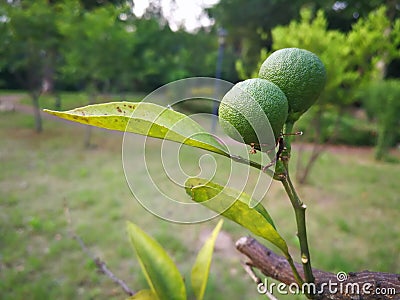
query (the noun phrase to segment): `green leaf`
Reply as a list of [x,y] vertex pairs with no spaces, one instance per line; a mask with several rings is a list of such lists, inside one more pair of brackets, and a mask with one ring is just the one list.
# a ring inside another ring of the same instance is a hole
[[208,181],[208,180],[200,178],[189,178],[185,184],[187,193],[191,196],[194,201],[200,203],[214,211],[250,230],[253,233],[269,241],[280,249],[284,253],[286,257],[289,257],[288,247],[285,241],[276,230],[272,222],[269,221],[270,217],[264,207],[260,204],[252,208],[250,204],[252,201],[250,197],[244,193],[230,189]]
[[[189,178],[186,182],[186,192],[190,194],[189,186],[195,186],[206,185],[218,189],[223,189],[224,193],[230,195],[233,199],[237,199],[256,211],[260,214],[271,224],[274,229],[276,228],[272,219],[268,212],[262,204],[257,202],[253,199],[247,194],[228,187],[223,187],[218,184],[212,182],[208,180],[201,178]],[[231,204],[232,202],[236,200],[232,200]],[[255,206],[254,203],[257,203]]]
[[141,290],[132,296],[126,299],[127,300],[158,300],[157,295],[151,290]]
[[208,238],[198,254],[194,265],[193,266],[191,274],[191,281],[194,292],[197,300],[202,300],[204,296],[205,291],[209,275],[209,272],[211,264],[212,256],[216,239],[224,221],[221,219],[216,226],[213,231],[209,238]]
[[128,221],[127,229],[131,243],[137,256],[143,272],[152,291],[157,297],[160,300],[186,300],[186,291],[183,279],[176,266],[172,260],[165,251],[160,244],[148,235],[136,225]]
[[112,102],[110,103],[98,104],[86,106],[63,112],[54,111],[44,109],[45,112],[67,120],[112,130],[125,131],[156,138],[165,139],[203,149],[229,157],[230,156],[225,147],[221,144],[210,134],[196,122],[186,115],[152,103],[138,102]]

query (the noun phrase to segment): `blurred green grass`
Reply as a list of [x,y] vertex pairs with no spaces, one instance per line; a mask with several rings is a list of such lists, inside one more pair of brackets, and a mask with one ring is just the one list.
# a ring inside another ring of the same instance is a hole
[[[64,203],[68,204],[74,229],[94,254],[102,259],[117,276],[125,280],[131,288],[138,290],[146,287],[146,283],[132,252],[125,233],[125,220],[133,221],[159,240],[173,257],[189,282],[190,267],[200,246],[200,236],[215,225],[216,220],[194,225],[182,225],[166,222],[148,213],[132,196],[126,183],[121,162],[122,135],[102,130],[94,130],[92,140],[97,147],[88,151],[83,148],[85,126],[45,119],[43,134],[34,134],[30,116],[14,113],[1,113],[0,118],[0,299],[124,299],[126,295],[105,276],[97,272],[93,263],[71,237],[64,211]],[[332,272],[366,270],[397,272],[400,268],[400,242],[398,232],[400,216],[399,205],[400,201],[398,180],[400,173],[398,165],[374,162],[372,149],[333,148],[324,153],[312,173],[309,186],[299,186],[299,193],[308,207],[307,214],[313,266]],[[219,249],[215,254],[206,299],[264,299],[256,292],[256,287],[241,268],[239,255],[233,250]],[[294,257],[298,258],[293,211],[278,181],[273,183],[263,202],[272,215],[281,234],[287,239]],[[234,240],[249,233],[226,220],[223,230]],[[183,162],[198,164],[188,151],[184,151]],[[297,299],[293,296],[276,296],[280,299]],[[139,168],[137,176],[146,176],[145,171]],[[145,194],[149,187],[137,186]],[[240,174],[235,174],[234,180],[241,181]]]

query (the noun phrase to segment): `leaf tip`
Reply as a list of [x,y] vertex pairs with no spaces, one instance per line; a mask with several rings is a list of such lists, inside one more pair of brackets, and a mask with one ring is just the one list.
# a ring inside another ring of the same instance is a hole
[[126,228],[128,231],[136,228],[136,225],[130,221],[126,221]]
[[224,219],[221,218],[218,222],[215,228],[216,231],[219,232],[224,222]]
[[53,114],[53,115],[58,112],[51,110],[47,109],[43,109],[42,111],[49,114]]

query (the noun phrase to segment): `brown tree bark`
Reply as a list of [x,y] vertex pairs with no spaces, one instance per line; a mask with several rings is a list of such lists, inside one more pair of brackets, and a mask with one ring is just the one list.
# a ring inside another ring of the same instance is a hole
[[[400,274],[396,274],[366,271],[345,273],[341,273],[342,276],[328,272],[322,271],[317,269],[313,269],[313,273],[315,277],[315,289],[316,293],[312,296],[312,299],[324,300],[342,300],[347,299],[370,300],[400,300]],[[236,243],[236,248],[247,257],[246,265],[259,269],[266,276],[277,280],[287,285],[292,285],[297,284],[295,280],[289,265],[285,258],[276,254],[253,238],[249,237],[242,237]],[[299,273],[303,275],[301,263],[295,263]],[[307,292],[309,288],[305,285]]]
[[34,91],[31,95],[33,107],[33,111],[35,123],[35,129],[37,133],[41,133],[43,130],[41,114],[39,102],[39,98],[40,94],[35,92]]

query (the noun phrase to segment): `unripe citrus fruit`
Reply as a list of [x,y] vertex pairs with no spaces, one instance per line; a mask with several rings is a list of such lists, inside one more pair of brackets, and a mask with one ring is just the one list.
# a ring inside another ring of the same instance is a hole
[[285,94],[289,104],[289,112],[288,119],[295,122],[318,98],[326,82],[326,71],[324,65],[317,55],[307,50],[296,48],[285,48],[273,52],[264,62],[260,68],[259,77],[270,81],[278,85]]
[[269,147],[273,146],[279,136],[288,114],[288,103],[285,95],[277,85],[267,80],[258,78],[253,78],[237,83],[223,98],[219,107],[219,119],[221,127],[227,135],[236,140],[250,145],[254,144],[256,149],[260,149],[260,145],[269,144]]

